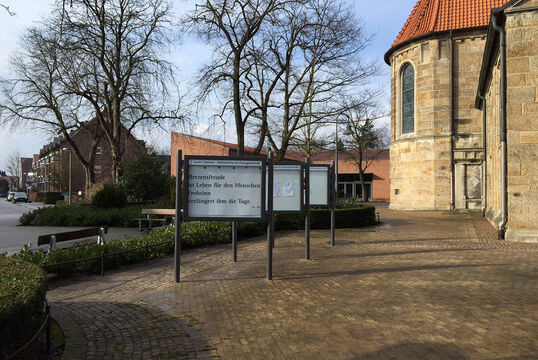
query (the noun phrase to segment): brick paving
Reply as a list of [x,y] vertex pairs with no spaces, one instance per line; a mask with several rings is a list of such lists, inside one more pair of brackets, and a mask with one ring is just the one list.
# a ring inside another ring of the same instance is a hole
[[265,281],[266,245],[262,237],[239,243],[239,263],[232,263],[230,245],[187,251],[182,258],[182,283],[173,283],[173,258],[155,259],[148,265],[142,264],[123,268],[104,277],[92,276],[52,282],[48,293],[53,313],[66,332],[67,342],[63,359],[179,359],[188,358],[262,359],[538,359],[538,245],[497,241],[495,230],[476,213],[420,212],[398,212],[381,208],[382,226],[369,228],[337,230],[338,244],[333,248],[329,247],[329,231],[312,231],[312,261],[304,260],[304,234],[300,232],[277,232],[272,282]]

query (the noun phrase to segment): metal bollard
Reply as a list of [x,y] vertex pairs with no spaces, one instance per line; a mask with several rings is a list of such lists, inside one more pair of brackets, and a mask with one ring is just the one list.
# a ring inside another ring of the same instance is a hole
[[104,251],[101,251],[101,274],[103,278],[104,276]]

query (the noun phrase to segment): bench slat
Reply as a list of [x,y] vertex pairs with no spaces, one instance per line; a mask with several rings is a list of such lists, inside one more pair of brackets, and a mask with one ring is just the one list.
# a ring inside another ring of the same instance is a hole
[[174,216],[175,214],[175,209],[142,209],[141,213],[143,214],[141,215],[165,215]]
[[[61,233],[42,235],[38,237],[38,245],[44,245],[50,243],[50,237],[55,234],[56,238],[56,242],[60,242],[79,239],[99,235],[99,231],[100,227],[96,227],[98,228],[93,228]],[[108,226],[103,226],[104,232],[106,235],[108,232]]]

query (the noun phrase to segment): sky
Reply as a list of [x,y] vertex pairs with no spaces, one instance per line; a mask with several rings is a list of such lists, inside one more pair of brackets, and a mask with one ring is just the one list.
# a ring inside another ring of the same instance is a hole
[[[385,0],[381,1],[361,0],[348,0],[353,6],[366,31],[374,35],[372,43],[364,53],[367,58],[378,61],[383,72],[373,85],[382,87],[385,93],[384,100],[388,110],[390,91],[390,68],[384,63],[383,56],[395,39],[417,0]],[[0,7],[0,78],[10,78],[9,57],[17,48],[19,39],[26,28],[39,22],[41,18],[49,13],[52,0],[0,0],[3,4],[8,5],[15,16],[10,16]],[[211,55],[211,47],[194,38],[186,38],[170,51],[170,59],[180,70],[179,76],[183,93],[192,93],[194,87],[193,80],[200,66],[208,62]],[[23,128],[0,127],[0,170],[5,169],[6,156],[13,151],[19,151],[23,157],[30,157],[50,140],[51,135],[27,125]],[[225,132],[220,128],[212,131],[208,130],[208,118],[210,114],[200,114],[192,131],[200,135],[231,142],[235,140],[233,126],[229,125]],[[171,132],[155,129],[135,133],[138,138],[161,150],[169,148]],[[196,0],[173,0],[175,13],[180,14],[191,9]]]

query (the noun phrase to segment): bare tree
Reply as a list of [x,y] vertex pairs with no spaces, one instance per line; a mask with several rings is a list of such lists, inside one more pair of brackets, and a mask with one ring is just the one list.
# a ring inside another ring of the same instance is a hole
[[222,87],[232,92],[222,108],[224,112],[231,103],[233,109],[238,145],[238,154],[243,156],[245,143],[245,129],[250,113],[244,116],[241,102],[245,94],[244,84],[242,82],[247,46],[257,35],[263,25],[270,15],[283,9],[286,4],[305,0],[207,0],[202,3],[196,5],[196,9],[187,17],[186,21],[201,38],[214,44],[216,49],[213,62],[202,70],[201,82],[202,86],[202,98],[206,98],[211,93]]
[[378,67],[373,63],[362,63],[360,55],[370,41],[369,35],[365,34],[350,8],[342,0],[315,0],[304,3],[288,3],[284,10],[270,14],[271,26],[265,27],[257,44],[253,44],[248,54],[249,66],[245,68],[243,77],[248,98],[252,104],[250,109],[255,113],[260,109],[258,123],[260,138],[267,136],[270,144],[276,150],[278,159],[283,160],[289,145],[293,143],[298,131],[304,133],[306,153],[311,153],[310,140],[317,125],[334,118],[340,110],[332,105],[338,95],[342,96],[353,87],[361,86],[378,73]]
[[21,155],[19,151],[13,151],[8,154],[4,165],[8,174],[9,175],[13,177],[18,177],[19,173],[19,167]]
[[[0,103],[0,112],[4,115],[1,124],[24,125],[40,128],[55,135],[62,135],[65,140],[72,148],[75,156],[85,170],[87,189],[95,183],[94,164],[95,151],[101,138],[101,132],[96,123],[80,120],[90,116],[81,109],[80,100],[70,94],[68,89],[63,86],[65,74],[63,66],[70,61],[69,57],[56,46],[58,34],[54,22],[50,25],[39,28],[34,27],[27,30],[20,40],[19,52],[11,57],[10,62],[13,78],[1,82],[3,99]],[[72,137],[74,132],[83,132],[90,138],[91,144],[90,150],[86,153],[82,151]]]
[[375,103],[376,93],[365,91],[360,102],[356,100],[349,105],[345,113],[349,123],[352,133],[346,142],[346,153],[350,155],[359,171],[359,175],[362,191],[362,199],[368,202],[368,195],[365,183],[364,175],[369,167],[375,162],[388,146],[388,132],[386,127],[376,127],[376,120],[387,115],[380,114],[376,101]]
[[122,157],[125,151],[127,141],[136,127],[145,124],[158,124],[164,121],[174,121],[181,120],[179,113],[180,100],[176,85],[173,65],[164,58],[164,54],[169,48],[173,41],[170,30],[172,23],[170,2],[162,0],[72,0],[69,8],[64,9],[62,1],[57,0],[55,13],[60,20],[63,35],[55,45],[69,56],[71,60],[63,69],[66,75],[62,79],[68,94],[80,97],[82,106],[92,109],[98,122],[101,126],[104,138],[110,143],[113,162],[113,181],[118,182],[122,168]]

